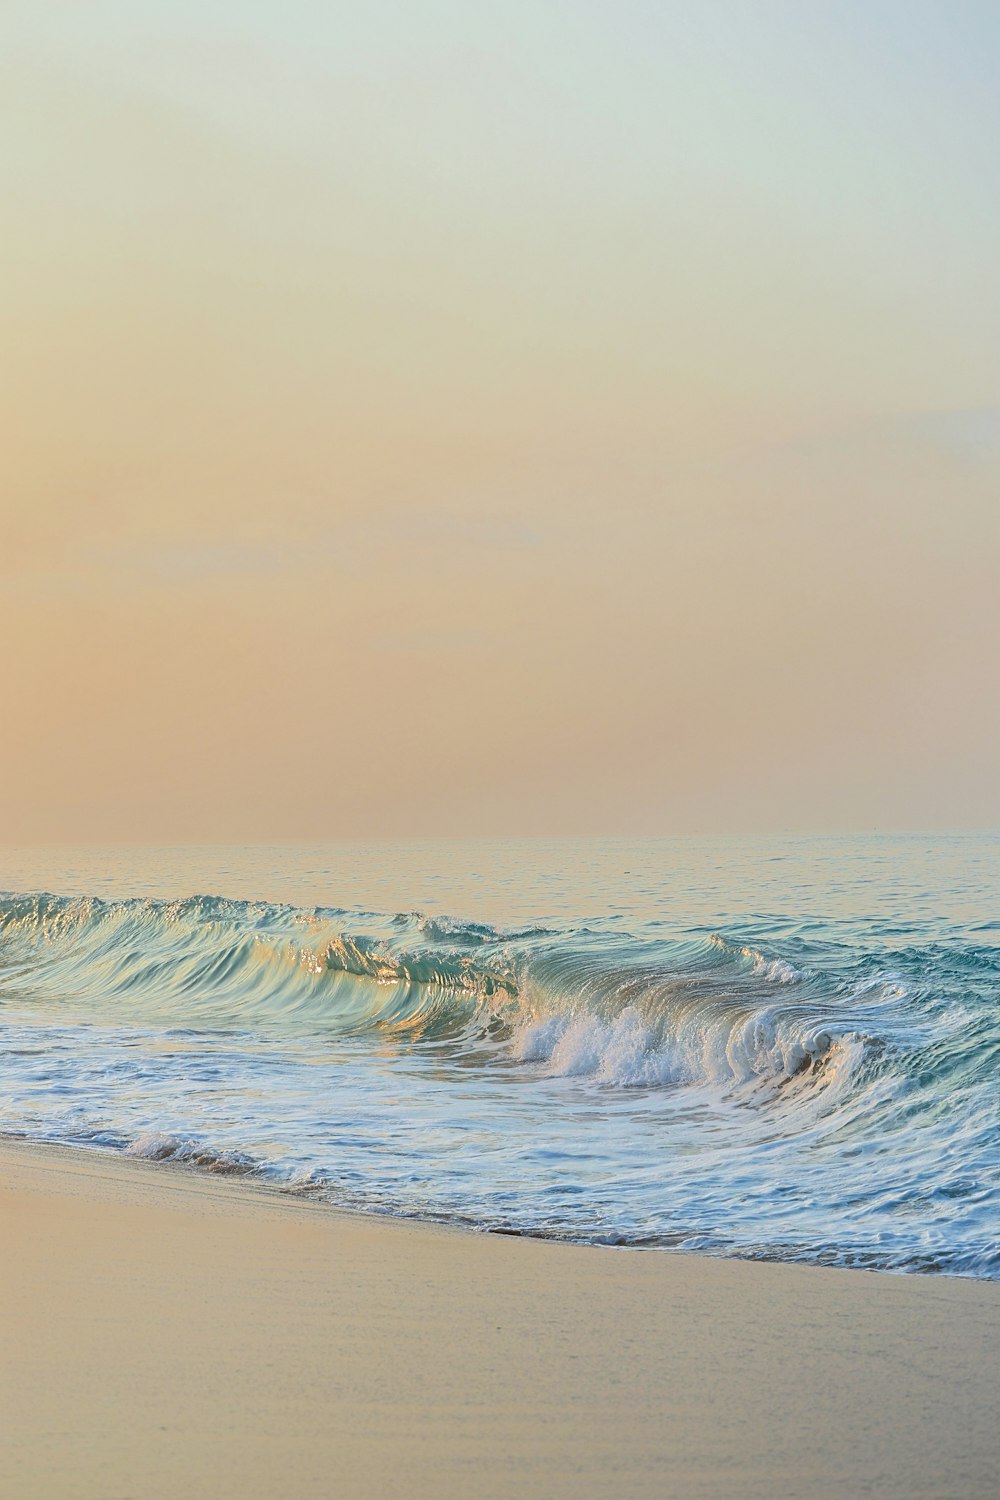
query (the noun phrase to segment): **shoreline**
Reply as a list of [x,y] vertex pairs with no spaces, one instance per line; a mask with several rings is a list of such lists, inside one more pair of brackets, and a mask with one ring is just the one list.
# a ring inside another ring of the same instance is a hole
[[153,1156],[118,1147],[50,1140],[0,1131],[0,1172],[6,1147],[44,1153],[71,1166],[79,1157],[122,1164],[126,1171],[150,1169],[157,1173],[175,1174],[182,1184],[204,1183],[223,1192],[236,1190],[273,1205],[302,1208],[352,1220],[395,1223],[468,1236],[517,1239],[575,1249],[678,1255],[701,1261],[737,1261],[753,1265],[770,1265],[895,1277],[956,1280],[996,1286],[1000,1297],[1000,1278],[987,1278],[935,1268],[917,1269],[878,1263],[845,1265],[833,1260],[782,1258],[765,1254],[751,1255],[735,1250],[693,1250],[665,1240],[615,1238],[588,1239],[524,1228],[486,1225],[473,1221],[353,1205],[328,1196],[260,1175],[252,1163],[244,1167],[218,1164],[219,1159],[211,1155],[212,1164],[180,1155]]
[[1000,1483],[995,1393],[1000,1376],[1000,1285],[955,1277],[923,1277],[568,1244],[344,1211],[269,1187],[97,1152],[4,1139],[0,1141],[0,1325],[2,1329],[0,1492],[30,1500],[170,1500],[177,1495],[216,1497],[423,1496],[668,1496],[683,1500],[992,1496]]

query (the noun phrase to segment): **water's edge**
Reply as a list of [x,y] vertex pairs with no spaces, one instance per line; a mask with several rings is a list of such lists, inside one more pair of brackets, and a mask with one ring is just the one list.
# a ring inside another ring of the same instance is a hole
[[[10,1137],[101,1150],[278,1188],[285,1197],[416,1221],[559,1242],[678,1249],[710,1256],[996,1279],[1000,1274],[1000,929],[996,920],[998,840],[950,840],[920,848],[911,841],[830,841],[764,848],[669,844],[576,846],[560,870],[552,847],[491,846],[488,881],[470,873],[466,846],[397,850],[389,870],[384,849],[281,852],[278,885],[327,898],[317,903],[255,899],[275,881],[275,851],[217,851],[214,875],[245,895],[158,895],[212,873],[205,851],[154,851],[142,871],[131,853],[79,866],[73,878],[93,892],[51,896],[23,886],[0,895],[0,1130]],[[412,893],[436,895],[419,908],[329,897]]]

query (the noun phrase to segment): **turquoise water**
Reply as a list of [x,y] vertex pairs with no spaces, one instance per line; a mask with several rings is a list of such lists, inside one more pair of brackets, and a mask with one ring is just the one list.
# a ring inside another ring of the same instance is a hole
[[577,1240],[689,1248],[702,1252],[992,1277],[1000,1273],[1000,840],[995,836],[885,838],[379,844],[319,847],[4,851],[0,866],[0,1131],[249,1174],[350,1207]]

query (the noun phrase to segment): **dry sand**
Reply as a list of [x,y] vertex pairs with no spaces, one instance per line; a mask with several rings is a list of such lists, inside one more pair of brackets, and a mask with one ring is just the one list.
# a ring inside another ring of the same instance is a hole
[[1000,1493],[1000,1285],[725,1261],[676,1254],[569,1247],[347,1215],[257,1188],[108,1156],[0,1143],[0,1494],[7,1500],[186,1500],[270,1497],[673,1497],[677,1500],[807,1497],[993,1497]]

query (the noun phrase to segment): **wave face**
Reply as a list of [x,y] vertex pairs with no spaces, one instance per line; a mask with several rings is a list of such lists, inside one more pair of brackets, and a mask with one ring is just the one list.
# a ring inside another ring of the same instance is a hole
[[[856,848],[823,881],[812,859],[812,890],[756,867],[772,908],[746,917],[723,903],[705,884],[683,886],[683,858],[668,846],[590,846],[591,888],[572,865],[554,880],[537,849],[495,853],[510,871],[484,892],[491,916],[504,907],[507,925],[424,913],[222,898],[9,893],[0,899],[0,1130],[263,1178],[348,1205],[529,1234],[905,1270],[940,1270],[989,1277],[1000,1275],[1000,1133],[996,1086],[1000,1049],[1000,948],[974,879],[959,921],[924,914],[934,895],[933,868],[902,921],[897,888],[889,916],[884,878],[858,875]],[[423,882],[406,874],[414,851],[397,853],[399,893],[425,886],[436,865],[463,858],[454,846],[423,848]],[[851,888],[847,911],[821,916],[789,910]],[[644,870],[641,892],[612,869],[625,856]],[[385,850],[352,855],[355,864],[387,857]],[[243,884],[255,876],[244,852]]]

